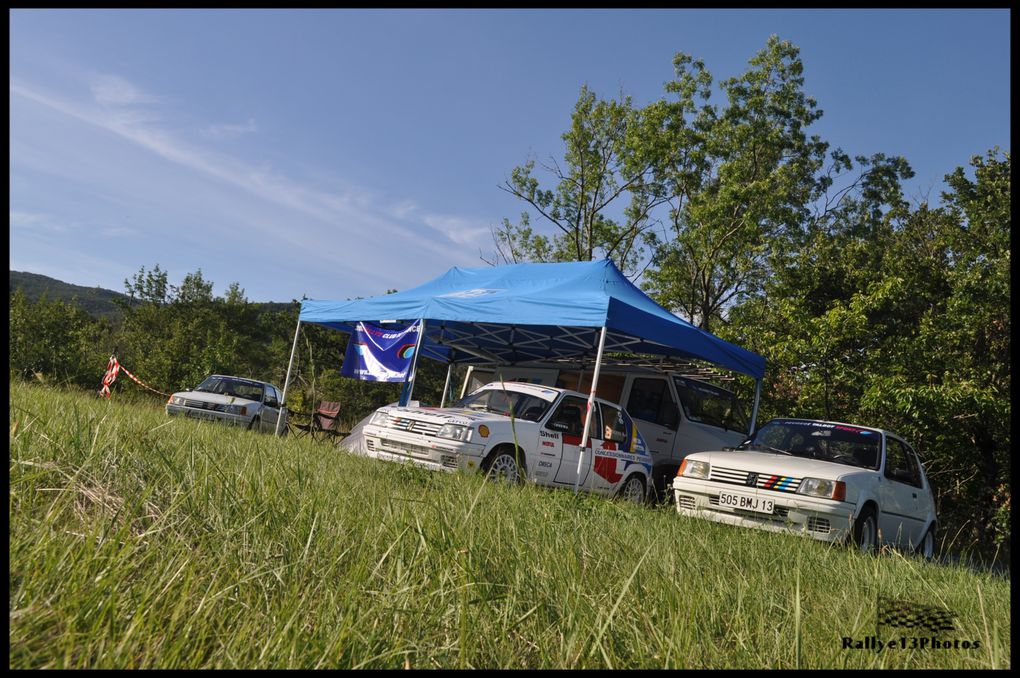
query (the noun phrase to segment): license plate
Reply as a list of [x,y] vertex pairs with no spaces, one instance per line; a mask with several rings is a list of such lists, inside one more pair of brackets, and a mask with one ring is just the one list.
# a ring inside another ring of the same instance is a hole
[[217,418],[215,414],[211,413],[191,410],[185,410],[185,416],[198,419],[212,420]]
[[725,492],[720,492],[719,497],[719,506],[724,508],[748,510],[763,513],[771,514],[774,510],[774,501],[770,499],[741,494]]

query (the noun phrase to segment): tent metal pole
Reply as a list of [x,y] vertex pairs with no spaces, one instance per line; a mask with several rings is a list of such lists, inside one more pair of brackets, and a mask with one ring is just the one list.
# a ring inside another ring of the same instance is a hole
[[406,399],[399,404],[406,407],[411,400],[416,377],[416,369],[425,331],[425,319],[419,319],[419,335],[416,344],[408,381],[409,385],[407,392]]
[[581,470],[584,457],[584,453],[585,447],[588,442],[592,416],[594,408],[594,399],[597,388],[607,331],[607,327],[603,326],[601,330],[596,361],[593,374],[591,389],[587,405],[587,410],[585,421],[579,452],[577,471],[575,479],[574,489],[575,495],[578,490]]
[[466,394],[467,387],[474,369],[474,365],[469,365],[462,386],[460,394],[461,400]]
[[760,377],[756,382],[755,397],[749,429],[748,436],[753,435],[755,428],[759,407],[761,390],[762,380]]
[[448,393],[451,376],[452,366],[453,362],[449,363],[441,399],[440,408],[445,407],[445,403],[447,394]]
[[[292,349],[289,360],[288,368],[283,388],[282,401],[280,405],[280,412],[282,412],[287,401],[287,396],[292,368],[301,325],[300,316],[299,311],[299,318],[296,327]],[[278,415],[274,435],[278,437],[280,432],[281,424],[283,417]]]

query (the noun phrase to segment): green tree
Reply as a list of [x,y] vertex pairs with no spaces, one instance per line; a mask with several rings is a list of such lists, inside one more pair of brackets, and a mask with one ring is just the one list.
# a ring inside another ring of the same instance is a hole
[[828,146],[817,135],[808,137],[805,130],[823,114],[803,91],[803,67],[797,47],[772,35],[764,49],[751,59],[749,71],[720,83],[728,104],[720,111],[709,104],[711,78],[701,62],[681,53],[673,60],[677,77],[665,87],[677,99],[656,104],[662,123],[657,131],[656,184],[670,205],[667,237],[656,251],[645,286],[660,303],[709,331],[723,317],[726,307],[758,292],[770,273],[798,241],[808,217],[811,203],[819,198],[826,185],[819,176]]
[[27,301],[20,288],[9,296],[9,361],[11,377],[35,379],[88,388],[98,388],[109,355],[104,346],[111,330],[108,320],[95,320],[75,303],[68,303],[58,300],[50,301],[45,294],[34,304]]
[[600,257],[611,258],[623,272],[634,273],[642,257],[644,235],[651,225],[650,214],[660,200],[645,188],[651,167],[649,160],[640,153],[640,113],[635,110],[629,97],[622,97],[617,101],[599,99],[588,87],[583,86],[572,114],[570,129],[562,135],[565,145],[563,165],[554,159],[540,167],[550,175],[554,185],[544,189],[535,175],[535,163],[533,159],[513,169],[502,189],[522,200],[555,230],[551,238],[534,230],[529,211],[522,212],[519,223],[515,224],[506,219],[492,231],[496,250],[490,263],[517,263],[525,261],[588,261]]

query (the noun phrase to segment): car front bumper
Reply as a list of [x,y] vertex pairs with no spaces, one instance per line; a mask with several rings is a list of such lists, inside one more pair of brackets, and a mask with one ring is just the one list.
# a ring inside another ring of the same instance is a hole
[[251,421],[251,416],[230,414],[223,412],[190,407],[178,405],[169,404],[165,406],[167,415],[183,416],[200,420],[215,421],[229,425],[241,427],[247,427]]
[[[849,536],[855,509],[853,504],[796,494],[758,490],[730,484],[679,477],[674,479],[672,486],[677,510],[680,514],[707,519],[727,524],[762,529],[777,532],[797,533],[828,542],[843,541]],[[722,506],[719,502],[719,492],[727,492],[773,500],[774,506],[772,514]]]
[[434,470],[451,471],[479,471],[485,447],[481,445],[410,433],[369,425],[364,428],[365,442],[370,455],[379,459],[406,462]]

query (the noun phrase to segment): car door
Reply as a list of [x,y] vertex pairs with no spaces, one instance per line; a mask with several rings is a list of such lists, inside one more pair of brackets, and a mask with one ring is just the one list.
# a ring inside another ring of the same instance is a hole
[[[558,465],[553,481],[559,485],[584,484],[592,467],[592,442],[591,435],[584,451],[580,475],[578,477],[578,462],[581,455],[581,442],[587,405],[587,401],[579,396],[564,396],[555,409],[544,427],[547,432],[558,434],[555,438],[542,438],[554,442],[554,448],[558,453]],[[592,420],[592,431],[598,426],[597,408],[594,409]]]
[[591,432],[591,437],[595,439],[593,445],[593,474],[585,486],[602,494],[614,494],[626,476],[626,468],[630,462],[619,454],[629,452],[627,445],[629,441],[629,427],[624,414],[620,408],[605,402],[598,402],[600,426]]
[[264,387],[263,406],[260,418],[260,429],[263,431],[275,431],[280,409],[280,401],[278,393],[273,386],[266,384]]
[[908,547],[917,544],[920,537],[920,531],[924,526],[923,503],[921,496],[924,491],[919,468],[909,446],[898,438],[887,435],[885,464],[879,492],[880,512],[879,523],[880,535],[883,541],[903,547]]
[[666,377],[639,377],[633,376],[631,380],[625,408],[641,432],[653,458],[653,463],[664,463],[672,457],[679,417],[679,410]]
[[678,428],[676,445],[680,451],[681,458],[692,452],[714,450],[737,445],[747,437],[747,421],[740,404],[732,394],[696,380],[674,375],[673,379],[682,407],[684,416]]

